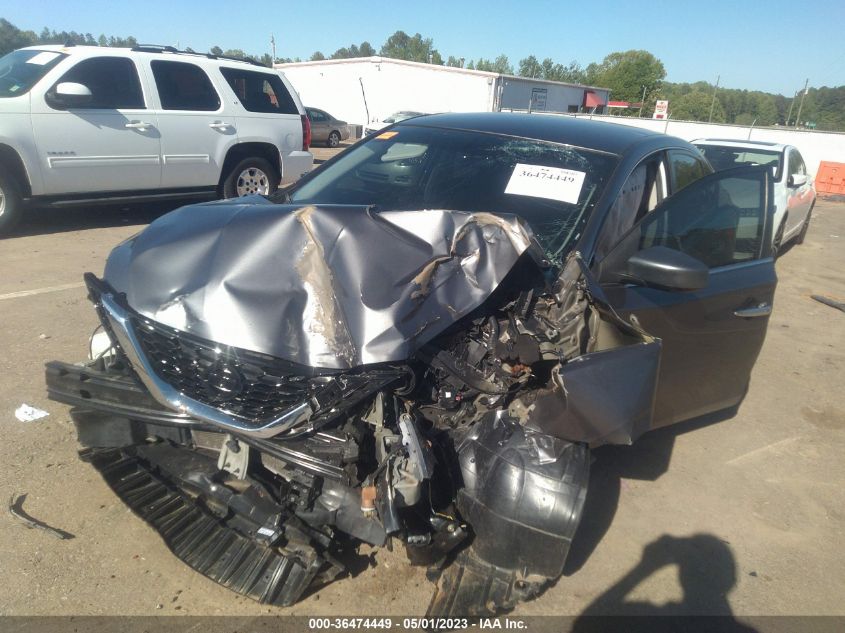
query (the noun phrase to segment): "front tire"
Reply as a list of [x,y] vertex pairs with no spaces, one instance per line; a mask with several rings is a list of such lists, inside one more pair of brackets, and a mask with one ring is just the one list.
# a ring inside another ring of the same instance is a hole
[[803,244],[808,230],[811,218],[812,212],[812,206],[806,217],[799,234],[795,240],[795,243],[798,245]]
[[231,170],[224,181],[222,191],[224,198],[235,198],[247,195],[271,195],[278,187],[280,177],[276,170],[270,162],[263,158],[257,157],[249,157],[238,162]]
[[327,146],[331,148],[335,148],[339,146],[341,139],[340,135],[337,131],[333,131],[329,134],[327,142]]
[[0,172],[0,236],[7,234],[20,221],[23,214],[23,202],[19,187],[16,181],[7,173]]
[[785,224],[786,220],[784,219],[780,224],[775,235],[772,246],[772,255],[773,259],[777,259],[783,247],[783,238],[785,230]]

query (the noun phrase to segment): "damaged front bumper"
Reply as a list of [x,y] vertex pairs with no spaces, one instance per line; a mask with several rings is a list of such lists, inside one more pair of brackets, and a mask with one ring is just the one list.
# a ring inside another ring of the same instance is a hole
[[[589,444],[626,443],[649,427],[660,344],[608,310],[575,258],[558,296],[532,300],[533,292],[510,290],[515,298],[478,316],[472,315],[404,360],[344,368],[318,368],[215,342],[155,321],[130,308],[125,295],[90,274],[85,281],[112,347],[85,365],[47,364],[47,385],[50,398],[70,405],[83,453],[120,497],[161,535],[177,557],[209,578],[258,601],[291,605],[310,587],[340,575],[358,543],[403,543],[411,563],[427,565],[437,588],[429,614],[487,615],[532,596],[560,575],[583,508],[589,472]],[[588,320],[606,312],[630,343],[611,350],[584,350],[580,344]],[[607,383],[627,383],[619,398],[601,400]],[[632,367],[643,368],[635,381],[628,376]]]

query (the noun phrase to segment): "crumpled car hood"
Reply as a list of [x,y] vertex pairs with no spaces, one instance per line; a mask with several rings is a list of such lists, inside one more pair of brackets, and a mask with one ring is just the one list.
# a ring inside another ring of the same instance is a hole
[[406,360],[421,346],[482,303],[493,292],[524,252],[529,251],[539,261],[543,256],[529,228],[517,216],[437,210],[376,212],[366,207],[278,205],[257,197],[234,202],[229,201],[183,207],[154,221],[146,230],[115,248],[108,258],[104,278],[116,291],[125,293],[129,306],[150,319],[222,344],[255,351],[312,367],[344,369],[366,364]]

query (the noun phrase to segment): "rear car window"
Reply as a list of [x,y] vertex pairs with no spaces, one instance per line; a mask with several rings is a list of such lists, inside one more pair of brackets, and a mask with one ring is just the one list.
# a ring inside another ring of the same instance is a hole
[[92,92],[92,98],[84,107],[88,109],[144,109],[145,105],[143,94],[137,70],[132,60],[124,57],[98,57],[84,60],[72,67],[57,83],[68,82],[78,83],[87,87]]
[[166,110],[215,111],[220,108],[221,101],[209,78],[202,68],[194,64],[182,62],[156,60],[151,63],[153,74],[160,98],[162,108]]
[[299,115],[297,107],[278,74],[252,71],[221,66],[220,71],[238,98],[245,109],[251,112]]

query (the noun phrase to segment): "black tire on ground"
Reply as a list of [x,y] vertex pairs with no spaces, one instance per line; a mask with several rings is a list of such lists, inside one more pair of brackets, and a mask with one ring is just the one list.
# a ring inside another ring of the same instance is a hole
[[811,218],[813,208],[811,207],[803,224],[800,232],[794,242],[798,245],[803,244],[808,230]]
[[339,146],[341,139],[339,132],[333,131],[329,134],[327,142],[327,146],[331,148],[335,148]]
[[786,219],[784,218],[780,224],[776,232],[775,236],[773,240],[772,249],[772,257],[776,259],[783,247],[783,237],[785,229],[785,225]]
[[274,166],[264,158],[256,157],[248,157],[238,162],[230,171],[223,182],[222,193],[224,198],[233,198],[256,193],[264,195],[272,194],[278,188],[280,177]]
[[23,203],[18,184],[7,172],[0,171],[0,236],[7,234],[20,220],[23,214]]

